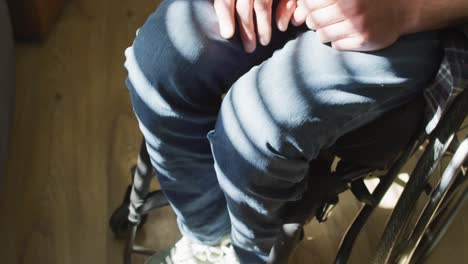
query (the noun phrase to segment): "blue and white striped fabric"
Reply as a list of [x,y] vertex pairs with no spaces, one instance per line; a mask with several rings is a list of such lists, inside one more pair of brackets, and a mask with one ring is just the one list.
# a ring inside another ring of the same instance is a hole
[[445,111],[453,101],[455,97],[468,87],[468,34],[464,34],[463,30],[452,28],[451,29],[447,29],[442,32],[442,40],[444,53],[441,65],[434,81],[425,91],[425,97],[427,104],[427,117],[429,121],[426,127],[426,133],[431,133],[437,125]]

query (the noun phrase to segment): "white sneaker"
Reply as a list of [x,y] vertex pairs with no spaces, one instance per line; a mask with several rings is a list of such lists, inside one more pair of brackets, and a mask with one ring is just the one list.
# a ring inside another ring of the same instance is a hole
[[188,237],[184,237],[169,249],[153,256],[147,260],[146,264],[239,264],[229,237],[225,237],[218,245],[210,246],[191,241]]

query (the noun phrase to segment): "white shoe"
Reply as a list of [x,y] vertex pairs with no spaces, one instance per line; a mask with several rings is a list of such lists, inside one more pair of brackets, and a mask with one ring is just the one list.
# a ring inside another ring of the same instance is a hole
[[184,237],[169,249],[153,256],[147,260],[146,264],[239,264],[229,237],[225,237],[218,245],[210,246],[191,241],[188,237]]

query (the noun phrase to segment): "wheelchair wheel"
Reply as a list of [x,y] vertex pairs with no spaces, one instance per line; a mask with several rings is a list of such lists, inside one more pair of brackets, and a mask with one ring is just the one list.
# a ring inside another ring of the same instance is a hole
[[[431,136],[424,152],[420,158],[386,226],[372,263],[414,263],[411,259],[417,262],[418,256],[424,257],[430,252],[438,240],[423,240],[424,236],[428,237],[432,234],[442,235],[447,225],[441,220],[439,225],[436,220],[456,214],[456,205],[460,204],[460,200],[454,198],[456,193],[463,192],[466,187],[460,189],[456,186],[466,186],[457,180],[460,176],[465,173],[463,168],[467,156],[468,142],[465,135],[461,136],[464,141],[460,144],[456,139],[457,133],[460,129],[466,116],[466,103],[468,99],[468,93],[462,93],[452,106]],[[444,168],[444,172],[435,188],[429,185],[432,179],[437,179],[433,174],[439,167],[440,161],[445,157],[451,157],[450,163]],[[424,192],[429,195],[423,211],[417,209],[417,202]],[[457,150],[454,155],[452,150]],[[462,176],[463,180],[467,178]]]
[[417,264],[424,263],[427,258],[437,246],[446,233],[449,227],[463,207],[463,206],[468,199],[468,182],[466,172],[461,171],[457,178],[458,182],[456,182],[454,188],[448,196],[425,231],[418,246],[414,250],[414,254],[411,263]]
[[[376,255],[381,258],[373,263],[423,263],[437,245],[460,210],[468,197],[468,182],[466,174],[466,167],[463,163],[452,166],[457,155],[455,155],[450,163],[445,169],[444,174],[437,185],[429,195],[425,206],[422,211],[416,209],[414,205],[406,212],[405,217],[391,218],[385,232],[391,230],[399,235],[393,237],[394,241],[384,241],[389,235],[384,234],[378,254],[384,252],[383,249],[389,250],[386,255]],[[463,142],[463,155],[458,155],[462,162],[466,161],[468,154],[468,138]],[[392,215],[404,215],[403,206],[397,206]],[[408,203],[408,194],[401,196],[399,203]],[[416,222],[413,221],[415,212],[419,214]],[[411,185],[406,187],[412,189],[415,185]]]
[[[122,204],[114,211],[110,219],[109,224],[113,234],[116,238],[121,239],[125,239],[128,235],[131,228],[133,224],[128,220],[129,212],[130,197],[132,186],[131,184],[127,188]],[[143,215],[139,224],[138,227],[139,228],[143,227],[147,220],[147,215]]]

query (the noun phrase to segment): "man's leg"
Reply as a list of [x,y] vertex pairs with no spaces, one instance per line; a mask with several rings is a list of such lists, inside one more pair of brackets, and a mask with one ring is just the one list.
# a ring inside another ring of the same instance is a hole
[[290,41],[270,58],[259,66],[255,67],[235,82],[224,99],[215,130],[209,133],[219,183],[226,196],[232,225],[232,237],[237,254],[243,263],[260,263],[264,262],[275,240],[282,222],[282,215],[289,202],[297,201],[304,192],[309,171],[309,162],[317,156],[320,150],[331,145],[342,135],[376,118],[384,112],[405,102],[418,94],[432,79],[439,65],[440,55],[437,33],[425,33],[405,37],[389,48],[376,52],[365,53],[353,52],[339,52],[319,42],[314,31],[308,31]]
[[218,24],[211,0],[168,0],[163,2],[140,30],[132,47],[126,50],[126,66],[129,73],[127,83],[132,99],[133,106],[146,142],[152,163],[156,170],[161,185],[176,213],[181,232],[185,235],[205,243],[215,243],[229,232],[231,226],[227,211],[225,199],[216,178],[210,146],[206,136],[214,127],[221,103],[221,98],[234,81],[255,65],[261,63],[293,36],[294,32],[282,33],[274,30],[272,43],[268,47],[258,48],[254,54],[245,54],[238,36],[229,41],[220,37]]

